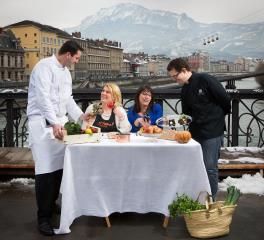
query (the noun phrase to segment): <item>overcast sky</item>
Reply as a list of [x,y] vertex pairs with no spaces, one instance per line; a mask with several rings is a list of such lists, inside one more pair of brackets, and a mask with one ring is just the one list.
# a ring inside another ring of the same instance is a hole
[[99,9],[109,7],[121,3],[128,2],[138,4],[150,9],[155,9],[172,11],[177,13],[181,13],[185,12],[190,17],[197,21],[205,23],[220,22],[241,23],[264,22],[264,0],[249,0],[245,1],[241,0],[221,0],[217,1],[211,0],[41,0],[0,0],[0,26],[5,26],[23,20],[31,20],[61,28],[76,26],[87,16],[96,14]]

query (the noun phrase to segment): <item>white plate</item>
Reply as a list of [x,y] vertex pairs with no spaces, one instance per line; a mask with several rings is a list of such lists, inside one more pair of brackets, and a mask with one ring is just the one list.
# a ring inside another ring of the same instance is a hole
[[139,131],[137,133],[138,136],[150,137],[151,138],[156,138],[160,137],[162,133],[148,134],[150,133],[143,133]]

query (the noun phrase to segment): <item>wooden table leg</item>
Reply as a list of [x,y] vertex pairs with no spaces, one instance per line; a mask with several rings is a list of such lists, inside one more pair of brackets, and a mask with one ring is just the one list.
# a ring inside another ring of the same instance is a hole
[[164,229],[165,228],[167,228],[169,221],[169,217],[167,216],[165,216],[163,224]]
[[106,223],[108,228],[112,227],[111,226],[111,224],[109,218],[110,217],[105,217]]

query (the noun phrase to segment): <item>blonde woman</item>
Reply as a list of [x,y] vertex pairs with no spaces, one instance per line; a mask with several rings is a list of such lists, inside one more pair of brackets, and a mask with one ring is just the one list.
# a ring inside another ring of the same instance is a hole
[[122,133],[127,133],[131,131],[131,126],[128,120],[127,115],[125,110],[122,106],[122,98],[120,88],[116,84],[112,83],[107,83],[109,84],[105,84],[101,92],[101,99],[99,104],[93,104],[89,105],[85,112],[88,116],[87,120],[83,124],[82,128],[84,129],[88,126],[95,126],[101,128],[101,132],[111,132],[118,131]]

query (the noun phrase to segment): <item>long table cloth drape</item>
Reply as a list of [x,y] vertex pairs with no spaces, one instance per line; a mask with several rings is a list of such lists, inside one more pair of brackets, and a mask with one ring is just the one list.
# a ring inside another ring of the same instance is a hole
[[60,226],[56,233],[58,234],[71,232],[69,228],[74,219],[82,215],[106,217],[115,212],[134,212],[141,213],[154,212],[161,213],[168,217],[168,206],[176,196],[176,193],[182,194],[184,193],[195,199],[201,190],[210,192],[210,187],[202,156],[202,152],[200,144],[193,140],[186,144],[179,144],[175,141],[159,140],[155,140],[139,136],[131,135],[131,139],[130,143],[118,143],[113,140],[106,139],[102,139],[100,143],[90,143],[84,144],[68,145],[65,152],[63,178],[61,187],[62,199],[62,209],[61,213]]

